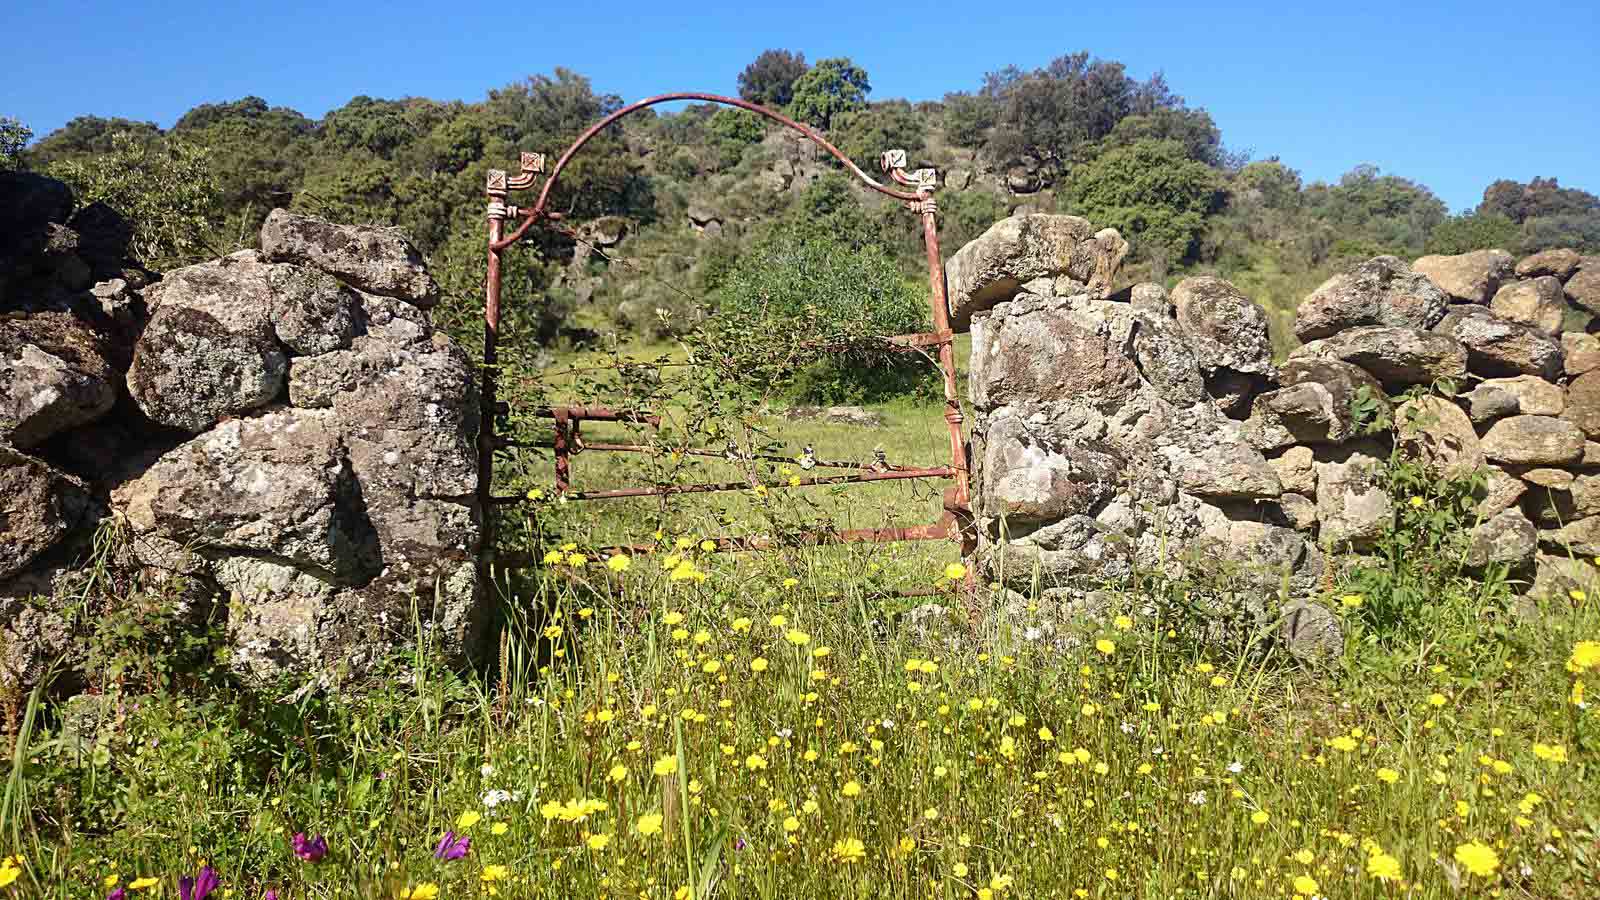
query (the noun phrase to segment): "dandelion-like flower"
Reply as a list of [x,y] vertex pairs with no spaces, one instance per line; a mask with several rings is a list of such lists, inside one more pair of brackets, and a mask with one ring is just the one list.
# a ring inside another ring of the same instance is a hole
[[1486,878],[1491,876],[1499,869],[1500,862],[1498,854],[1490,847],[1476,840],[1456,847],[1453,859],[1473,875]]
[[1368,875],[1383,882],[1397,880],[1402,877],[1402,869],[1397,859],[1391,855],[1380,851],[1369,856],[1366,866],[1366,871]]
[[1576,674],[1592,670],[1600,670],[1600,641],[1586,640],[1576,643],[1566,664],[1568,671]]
[[849,864],[857,862],[865,857],[865,848],[862,841],[853,837],[841,839],[835,842],[832,848],[831,854],[834,860],[843,864]]

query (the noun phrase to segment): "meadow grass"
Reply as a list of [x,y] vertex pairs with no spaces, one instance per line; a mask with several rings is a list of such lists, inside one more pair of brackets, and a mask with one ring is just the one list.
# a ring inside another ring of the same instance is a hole
[[[222,692],[203,698],[129,697],[91,745],[37,735],[19,779],[33,814],[17,828],[21,896],[92,897],[151,877],[168,897],[177,874],[213,865],[236,897],[367,897],[655,897],[1167,897],[1594,896],[1597,800],[1592,784],[1593,711],[1573,705],[1576,640],[1600,633],[1600,618],[1588,602],[1520,627],[1514,641],[1487,630],[1450,654],[1414,647],[1380,654],[1356,649],[1332,671],[1306,671],[1275,655],[1212,654],[1149,604],[1132,604],[1053,642],[1032,640],[998,612],[974,629],[952,617],[915,630],[885,614],[849,573],[829,565],[680,550],[707,577],[673,580],[651,556],[613,564],[565,561],[518,589],[496,673],[458,678],[415,658],[369,693],[310,697],[293,706]],[[330,852],[315,864],[293,856],[291,834],[326,835]],[[471,839],[464,859],[437,860],[434,849],[448,830]]]
[[[1444,611],[1400,636],[1383,631],[1365,599],[1333,584],[1326,600],[1346,622],[1346,653],[1322,667],[1299,664],[1258,634],[1225,646],[1202,641],[1183,609],[1190,586],[1146,575],[1109,587],[1112,607],[1041,635],[1030,598],[1003,602],[980,586],[982,619],[966,619],[954,546],[941,543],[729,554],[704,548],[707,534],[756,529],[776,496],[852,526],[933,519],[938,496],[896,485],[680,498],[664,509],[630,501],[546,513],[564,529],[546,566],[496,582],[504,621],[484,669],[455,673],[438,666],[424,638],[364,690],[282,697],[201,678],[179,692],[102,694],[88,708],[26,704],[0,818],[0,835],[17,856],[0,870],[0,897],[177,897],[177,878],[210,865],[221,877],[219,896],[296,898],[839,897],[1589,897],[1600,895],[1600,792],[1594,788],[1598,714],[1581,694],[1600,674],[1599,608],[1581,592],[1537,614],[1513,617],[1502,593],[1455,589],[1430,600]],[[833,457],[886,447],[892,461],[938,462],[944,444],[936,404],[886,406],[887,429],[785,424],[783,439]],[[629,483],[628,458],[585,453],[575,463],[580,487]],[[548,484],[548,461],[533,456],[507,480],[518,491]],[[890,591],[921,586],[936,593],[914,618]],[[592,549],[621,538],[655,544],[655,551],[608,557]],[[295,855],[294,834],[325,837],[328,852],[314,861]],[[743,465],[710,460],[704,480],[722,480]]]

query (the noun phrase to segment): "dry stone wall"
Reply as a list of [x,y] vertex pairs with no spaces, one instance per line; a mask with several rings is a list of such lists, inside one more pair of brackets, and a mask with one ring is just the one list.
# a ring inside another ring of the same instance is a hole
[[[974,487],[980,564],[992,579],[1067,612],[1093,608],[1097,589],[1138,569],[1175,575],[1224,572],[1246,619],[1278,622],[1291,649],[1313,655],[1338,645],[1333,616],[1309,603],[1339,560],[1368,551],[1394,518],[1394,507],[1375,476],[1395,441],[1448,474],[1488,473],[1467,562],[1504,564],[1533,591],[1563,590],[1585,575],[1566,555],[1600,553],[1600,341],[1581,324],[1600,308],[1600,259],[1558,249],[1517,261],[1499,250],[1405,262],[1390,256],[1368,260],[1326,281],[1300,304],[1294,326],[1302,345],[1279,364],[1272,360],[1265,312],[1226,281],[1208,276],[1186,278],[1170,292],[1151,283],[1112,294],[1111,279],[1126,247],[1118,235],[1071,216],[1023,215],[1004,220],[955,254],[949,263],[952,310],[971,325]],[[1455,384],[1459,396],[1397,397],[1415,385]],[[1373,420],[1394,422],[1388,431],[1368,427]]]
[[[415,638],[414,609],[439,648],[459,658],[473,647],[489,613],[476,577],[482,513],[475,502],[478,414],[475,369],[463,350],[431,326],[426,309],[437,301],[438,289],[409,240],[392,229],[337,225],[278,210],[267,219],[259,250],[248,250],[158,276],[128,264],[101,218],[73,214],[65,187],[41,176],[0,173],[0,221],[13,227],[0,238],[0,651],[0,675],[27,685],[58,657],[70,673],[85,674],[95,617],[118,615],[115,605],[163,597],[177,609],[174,631],[222,623],[231,667],[248,680],[269,684],[283,677],[324,683],[361,674]],[[118,536],[101,547],[123,593],[98,596],[84,588],[96,529]]]

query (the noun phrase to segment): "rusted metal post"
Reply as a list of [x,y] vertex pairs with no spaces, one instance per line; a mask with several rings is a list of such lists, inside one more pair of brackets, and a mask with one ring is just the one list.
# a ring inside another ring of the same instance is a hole
[[[482,517],[482,540],[485,551],[492,551],[495,539],[495,517],[492,506],[493,478],[493,461],[495,444],[497,343],[500,318],[501,260],[503,249],[498,246],[508,212],[505,202],[507,195],[507,174],[501,170],[489,170],[486,183],[488,230],[484,322],[485,326],[480,389],[480,416],[478,440],[478,475],[477,498]],[[484,552],[479,558],[486,559],[492,554]]]
[[946,286],[937,232],[936,213],[931,197],[923,202],[921,214],[931,285],[930,301],[936,331],[948,336],[939,346],[939,361],[943,376],[946,409],[944,417],[948,426],[950,439],[952,467],[956,469],[956,487],[958,500],[963,507],[969,504],[970,496],[967,452],[963,429],[963,417],[958,389]]
[[553,447],[555,468],[556,492],[558,496],[566,493],[570,485],[570,448],[573,426],[573,421],[566,409],[557,409],[554,414],[555,430]]

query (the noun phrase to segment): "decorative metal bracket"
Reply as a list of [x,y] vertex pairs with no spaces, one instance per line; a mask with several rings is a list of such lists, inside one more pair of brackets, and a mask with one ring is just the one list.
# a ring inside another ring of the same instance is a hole
[[508,186],[510,190],[526,190],[533,186],[538,176],[544,173],[546,157],[541,153],[522,151],[520,155],[519,163],[520,167],[520,174],[509,179]]
[[918,193],[918,199],[905,201],[905,206],[911,211],[919,214],[928,213],[937,213],[937,207],[931,195],[938,186],[937,171],[932,168],[923,168],[909,173],[905,172],[908,156],[904,149],[891,149],[880,154],[880,166],[895,183],[912,188]]
[[488,170],[486,181],[486,193],[489,198],[487,212],[488,218],[504,220],[517,218],[524,210],[504,202],[511,191],[526,190],[533,187],[537,179],[545,170],[545,154],[522,151],[519,158],[520,174],[510,177],[505,170],[495,169]]

